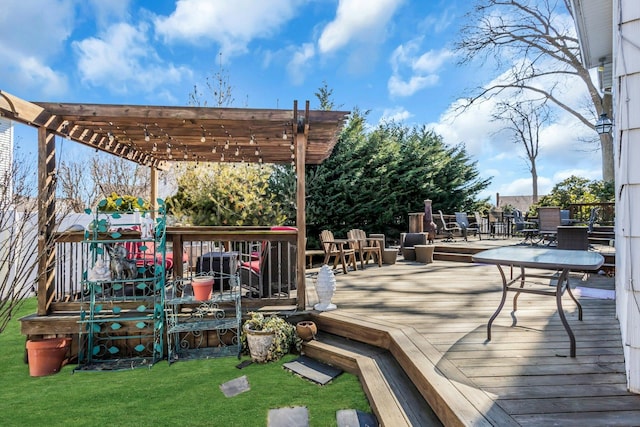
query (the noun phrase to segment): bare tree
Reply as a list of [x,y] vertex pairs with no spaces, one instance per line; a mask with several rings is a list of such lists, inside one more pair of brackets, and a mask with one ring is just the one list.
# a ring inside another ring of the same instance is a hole
[[97,196],[95,200],[99,200],[109,196],[113,193],[120,195],[129,195],[149,200],[150,176],[149,168],[114,156],[95,156],[92,160],[90,170],[91,177],[95,184]]
[[95,190],[95,183],[88,174],[84,162],[68,161],[62,161],[58,168],[57,183],[60,197],[66,200],[70,207],[75,212],[82,212],[88,207],[92,207],[98,199]]
[[233,88],[230,84],[230,80],[228,72],[224,69],[222,61],[222,52],[219,53],[219,70],[211,77],[206,77],[205,85],[209,94],[204,94],[198,90],[197,85],[194,85],[194,89],[189,95],[189,105],[196,106],[208,106],[207,95],[211,96],[216,107],[228,107],[232,105],[235,100],[232,95]]
[[[38,200],[34,191],[34,183],[36,179],[35,165],[30,163],[25,156],[13,159],[9,168],[1,173],[0,180],[0,333],[5,328],[15,312],[28,296],[35,290],[38,279],[38,268],[40,257],[49,251],[38,252],[38,224]],[[55,220],[57,224],[64,219],[64,212],[59,212]],[[54,241],[43,242],[43,247],[52,247]]]
[[[605,112],[612,118],[611,95],[607,93],[601,94],[581,61],[579,43],[572,23],[561,17],[562,12],[571,12],[570,0],[477,0],[473,11],[468,14],[455,47],[462,56],[463,63],[479,58],[486,60],[489,56],[497,61],[501,69],[503,60],[509,61],[508,70],[503,78],[487,87],[480,88],[474,96],[468,99],[465,108],[475,103],[514,89],[543,96],[549,101],[575,117],[582,123],[595,131],[594,123],[596,117]],[[594,117],[587,117],[584,112],[563,98],[562,85],[558,84],[550,86],[542,82],[554,77],[558,79],[567,76],[577,76],[585,85],[592,106],[591,111],[598,114]],[[603,180],[610,182],[614,180],[613,145],[611,135],[600,135]],[[519,60],[513,65],[514,57]]]
[[58,168],[57,181],[59,194],[71,207],[76,212],[82,212],[88,207],[94,207],[96,202],[109,196],[113,193],[120,195],[129,195],[149,200],[150,176],[149,168],[115,156],[98,153],[91,158],[87,169],[85,159],[63,161]]
[[511,101],[499,102],[493,115],[494,120],[499,120],[505,122],[506,126],[501,132],[505,131],[509,133],[512,143],[519,144],[525,149],[525,160],[532,178],[532,191],[534,204],[538,201],[538,177],[536,163],[539,152],[540,133],[544,124],[549,123],[551,115],[550,110],[547,105],[543,102],[532,100],[526,100],[522,101]]

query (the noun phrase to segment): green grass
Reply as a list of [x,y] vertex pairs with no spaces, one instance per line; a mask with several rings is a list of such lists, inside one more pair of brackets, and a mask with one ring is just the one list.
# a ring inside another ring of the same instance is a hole
[[[35,298],[24,304],[0,337],[0,412],[3,426],[77,426],[100,425],[161,426],[267,426],[268,409],[292,406],[307,406],[311,426],[336,426],[336,411],[343,409],[354,409],[371,412],[368,401],[356,376],[344,373],[325,386],[320,386],[297,376],[282,367],[283,363],[296,359],[296,355],[288,355],[280,361],[262,365],[252,364],[240,371],[235,367],[239,362],[236,357],[178,362],[171,365],[162,360],[151,368],[111,372],[73,372],[74,365],[64,366],[60,373],[44,377],[30,377],[28,367],[24,362],[25,337],[20,334],[19,318],[36,310]],[[223,383],[243,375],[247,376],[251,390],[231,398],[226,398],[218,387]]]

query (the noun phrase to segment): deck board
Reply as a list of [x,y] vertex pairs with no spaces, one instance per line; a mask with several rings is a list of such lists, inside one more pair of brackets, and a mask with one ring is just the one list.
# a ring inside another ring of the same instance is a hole
[[[491,424],[536,425],[636,425],[640,419],[640,396],[627,392],[625,368],[619,324],[615,314],[615,301],[578,296],[584,311],[582,321],[578,320],[577,307],[568,295],[563,296],[564,310],[576,338],[577,357],[569,358],[569,339],[556,311],[555,299],[541,295],[523,294],[519,296],[515,327],[512,315],[512,294],[508,295],[507,302],[492,327],[492,341],[486,341],[486,324],[499,303],[501,292],[498,272],[495,266],[437,260],[432,264],[421,264],[399,260],[395,265],[373,266],[346,274],[336,273],[336,292],[332,301],[339,307],[331,316],[357,317],[380,327],[395,327],[424,340],[418,351],[434,365],[422,364],[410,369],[429,370],[435,367]],[[614,278],[595,274],[572,273],[571,285],[614,290]],[[546,277],[539,280],[543,284],[551,282],[550,272],[540,270]],[[403,345],[413,346],[421,340],[417,339]],[[478,422],[470,419],[462,423],[471,425]],[[408,372],[410,377],[419,372]],[[310,290],[310,303],[314,296]]]

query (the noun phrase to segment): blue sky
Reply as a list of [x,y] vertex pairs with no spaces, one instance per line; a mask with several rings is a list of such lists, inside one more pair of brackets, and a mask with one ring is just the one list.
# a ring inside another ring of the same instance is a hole
[[[179,0],[3,0],[0,22],[0,89],[27,100],[150,105],[186,105],[195,84],[204,91],[207,78],[219,71],[221,57],[233,91],[234,107],[265,108],[291,108],[294,100],[311,102],[311,108],[319,108],[315,93],[326,81],[338,109],[370,111],[368,120],[372,127],[382,120],[397,120],[411,126],[427,125],[443,136],[447,145],[463,143],[484,178],[494,177],[484,196],[531,194],[531,179],[519,147],[498,132],[500,125],[489,120],[495,99],[459,115],[453,110],[472,88],[489,84],[502,72],[490,63],[460,66],[451,46],[471,2],[466,0]],[[583,140],[595,136],[566,114],[558,113],[554,124],[545,129],[538,162],[539,194],[546,194],[555,183],[573,174],[592,179],[601,179],[600,153]],[[584,86],[566,81],[566,95],[578,104],[584,95]],[[21,125],[15,130],[23,147],[34,143],[35,132]],[[67,143],[62,155],[85,155],[74,143]]]

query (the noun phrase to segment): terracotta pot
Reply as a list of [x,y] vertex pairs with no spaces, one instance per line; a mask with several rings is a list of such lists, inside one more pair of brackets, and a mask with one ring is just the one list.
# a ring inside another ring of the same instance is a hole
[[192,279],[191,283],[193,289],[194,299],[198,301],[205,301],[210,299],[213,287],[214,280],[213,276],[197,276]]
[[266,361],[269,350],[271,347],[275,338],[275,332],[271,331],[258,331],[251,329],[246,325],[244,328],[246,334],[247,342],[251,357],[254,362],[262,363]]
[[50,375],[59,372],[62,366],[62,363],[65,358],[71,343],[71,338],[48,338],[50,339],[28,340],[26,346],[28,353],[29,371],[31,376],[36,377]]
[[317,333],[317,327],[313,321],[301,321],[296,324],[296,331],[299,337],[304,341],[309,341],[314,339]]

